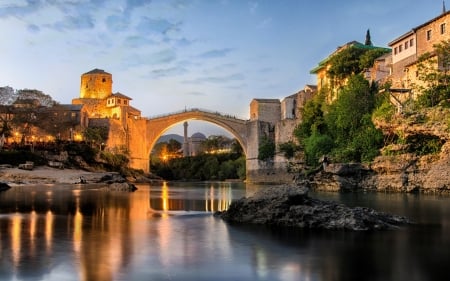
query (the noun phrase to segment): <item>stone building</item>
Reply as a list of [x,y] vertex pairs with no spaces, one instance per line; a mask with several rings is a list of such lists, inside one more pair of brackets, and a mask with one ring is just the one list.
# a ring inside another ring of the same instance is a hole
[[329,71],[332,66],[332,61],[331,60],[334,56],[343,51],[350,48],[355,48],[359,49],[372,50],[379,49],[388,51],[388,49],[386,48],[363,44],[357,41],[351,41],[339,47],[325,59],[319,62],[318,66],[317,66],[310,71],[311,74],[316,74],[317,78],[317,90],[320,91],[321,89],[328,88],[329,90],[327,98],[327,102],[330,103],[334,101],[337,97],[337,93],[339,88],[346,84],[347,81],[342,81],[336,78],[332,78],[329,74]]
[[[390,78],[392,82],[392,89],[403,89],[403,92],[410,92],[414,85],[420,83],[417,78],[418,77],[417,62],[420,57],[426,53],[430,54],[431,58],[435,56],[434,52],[434,45],[450,38],[450,32],[446,24],[450,24],[450,13],[444,10],[443,13],[436,17],[414,28],[393,40],[388,44],[392,49],[392,74]],[[419,93],[412,92],[412,97],[415,98]]]
[[107,143],[105,145],[106,149],[117,152],[123,152],[128,150],[129,146],[129,123],[141,118],[141,111],[135,108],[130,105],[132,98],[120,93],[112,93],[112,84],[113,82],[111,74],[101,69],[94,69],[81,75],[80,97],[72,100],[72,105],[81,105],[86,114],[88,120],[83,123],[88,127],[107,127],[109,132]]

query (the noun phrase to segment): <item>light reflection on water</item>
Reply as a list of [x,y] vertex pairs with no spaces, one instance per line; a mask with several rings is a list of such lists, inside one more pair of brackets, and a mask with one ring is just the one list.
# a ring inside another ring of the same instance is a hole
[[312,194],[327,199],[345,202],[350,205],[360,205],[408,216],[418,221],[421,225],[395,231],[368,233],[304,231],[248,226],[230,225],[212,216],[212,212],[226,209],[233,200],[250,195],[260,187],[234,183],[166,183],[159,185],[140,185],[135,193],[109,192],[96,186],[28,186],[17,187],[0,194],[0,280],[435,280],[445,272],[450,259],[450,198],[444,197],[378,194]]

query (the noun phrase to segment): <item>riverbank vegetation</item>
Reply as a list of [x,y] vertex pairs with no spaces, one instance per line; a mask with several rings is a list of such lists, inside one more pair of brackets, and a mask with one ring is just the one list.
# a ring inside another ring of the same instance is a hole
[[399,109],[392,105],[390,98],[390,87],[389,83],[382,85],[371,83],[363,77],[364,65],[371,65],[366,62],[375,58],[373,54],[350,48],[333,57],[333,67],[329,69],[329,74],[333,79],[332,84],[334,88],[324,88],[305,105],[302,111],[303,121],[297,127],[294,133],[300,145],[299,149],[304,151],[307,164],[317,166],[322,156],[326,155],[337,162],[369,162],[381,153],[392,153],[393,150],[383,148],[396,147],[395,153],[413,153],[419,155],[434,154],[439,152],[444,142],[437,136],[420,133],[407,133],[403,130],[393,130],[393,123],[398,120],[410,118],[409,124],[423,124],[432,121],[426,111],[434,107],[449,108],[450,92],[449,88],[450,76],[450,41],[445,41],[436,45],[434,54],[426,54],[419,59],[417,74],[419,83],[412,85],[413,90],[422,94],[415,100],[410,100],[402,105],[402,113],[398,114]]

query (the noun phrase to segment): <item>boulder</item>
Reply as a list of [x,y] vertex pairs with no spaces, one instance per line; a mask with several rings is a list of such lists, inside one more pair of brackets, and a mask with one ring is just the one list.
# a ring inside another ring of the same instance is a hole
[[125,182],[121,183],[115,182],[117,183],[112,183],[107,186],[106,189],[112,191],[120,191],[133,192],[137,190],[136,186],[130,183]]
[[227,222],[258,224],[274,226],[295,227],[311,229],[348,230],[360,231],[375,230],[394,229],[411,222],[404,217],[378,212],[372,209],[361,207],[357,207],[353,208],[334,202],[315,199],[308,196],[308,189],[304,187],[288,186],[266,187],[251,197],[243,198],[233,202],[229,207],[227,211],[215,213]]
[[7,183],[1,182],[0,183],[0,192],[5,191],[11,188]]

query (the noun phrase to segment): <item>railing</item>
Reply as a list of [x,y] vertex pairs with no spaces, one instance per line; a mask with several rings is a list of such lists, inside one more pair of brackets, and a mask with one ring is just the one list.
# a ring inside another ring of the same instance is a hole
[[239,118],[233,115],[228,114],[224,114],[217,111],[213,111],[205,109],[195,108],[189,108],[191,109],[186,109],[169,113],[162,114],[156,115],[149,117],[144,117],[147,119],[154,119],[167,117],[169,116],[181,114],[191,112],[200,112],[212,114],[217,116],[220,117],[231,119],[244,120],[242,121],[248,120],[243,118]]

